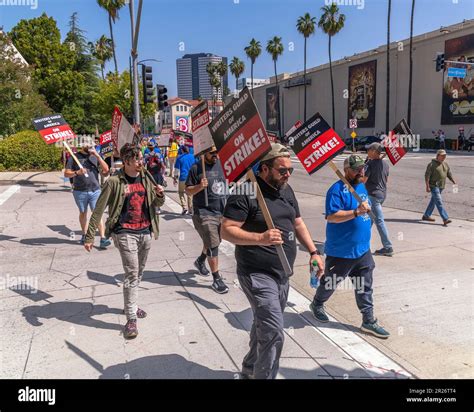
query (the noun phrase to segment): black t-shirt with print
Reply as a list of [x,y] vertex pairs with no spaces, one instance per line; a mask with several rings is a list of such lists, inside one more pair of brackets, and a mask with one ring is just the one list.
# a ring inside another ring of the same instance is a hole
[[128,183],[125,190],[125,198],[121,213],[118,221],[114,228],[113,232],[119,234],[117,233],[151,234],[151,224],[149,210],[146,198],[146,192],[140,175],[136,177],[131,177],[124,173],[124,175]]
[[[261,179],[256,177],[276,229],[282,230],[283,247],[291,268],[293,266],[296,256],[297,249],[295,227],[295,219],[301,216],[298,203],[292,188],[288,185],[278,191]],[[275,246],[248,246],[236,245],[235,254],[237,265],[237,273],[241,275],[247,275],[251,273],[265,273],[283,281],[287,278],[280,261]],[[263,214],[258,204],[257,200],[245,195],[233,195],[228,198],[223,217],[240,222],[245,222],[242,227],[243,230],[256,233],[262,233],[268,230]]]
[[[226,198],[226,183],[225,178],[220,161],[219,160],[214,164],[205,163],[206,177],[208,181],[207,193],[208,195],[208,206],[205,205],[205,194],[204,189],[193,196],[193,210],[194,214],[202,216],[209,216],[207,215],[217,216],[223,214]],[[202,169],[202,161],[193,165],[190,169],[186,183],[186,186],[194,186],[199,184],[203,176]]]
[[[88,170],[88,178],[84,175],[79,175],[72,178],[73,189],[77,191],[88,191],[92,192],[96,191],[100,189],[99,179],[99,175],[98,160],[95,156],[78,152],[76,156],[82,166]],[[80,168],[72,157],[70,157],[66,165],[66,169],[69,169],[77,172]]]

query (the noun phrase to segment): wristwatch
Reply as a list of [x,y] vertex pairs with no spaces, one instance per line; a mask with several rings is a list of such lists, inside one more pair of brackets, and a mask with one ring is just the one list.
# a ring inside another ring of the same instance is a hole
[[315,250],[311,252],[310,251],[310,256],[319,255],[320,255],[320,251],[319,253],[318,249]]
[[356,219],[358,216],[357,209],[355,209],[353,210],[354,216]]

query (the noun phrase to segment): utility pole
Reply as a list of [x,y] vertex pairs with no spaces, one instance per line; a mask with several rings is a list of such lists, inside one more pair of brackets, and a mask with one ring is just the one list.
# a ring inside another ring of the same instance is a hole
[[137,62],[138,56],[138,38],[140,26],[141,15],[143,0],[139,0],[138,10],[136,24],[135,23],[134,4],[134,0],[129,0],[129,6],[131,23],[131,27],[132,47],[131,52],[133,72],[133,85],[134,107],[134,123],[139,125],[141,120],[140,113],[139,90],[138,81],[138,66]]

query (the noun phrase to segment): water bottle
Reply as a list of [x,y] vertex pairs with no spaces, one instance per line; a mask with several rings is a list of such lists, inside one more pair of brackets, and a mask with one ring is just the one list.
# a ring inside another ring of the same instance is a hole
[[312,264],[312,266],[310,268],[310,285],[312,288],[316,288],[318,287],[320,282],[318,277],[317,276],[318,269],[319,267],[317,261],[313,261]]

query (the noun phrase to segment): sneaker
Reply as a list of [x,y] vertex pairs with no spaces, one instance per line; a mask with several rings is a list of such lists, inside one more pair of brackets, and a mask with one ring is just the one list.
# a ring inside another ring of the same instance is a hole
[[445,227],[450,223],[451,223],[453,222],[449,219],[444,221],[443,222],[443,226],[445,226]]
[[182,214],[182,215],[186,215],[188,213],[187,209],[183,209]]
[[253,375],[252,374],[244,373],[246,372],[241,372],[240,375],[240,379],[245,380],[249,380],[254,379]]
[[361,330],[365,332],[373,335],[379,338],[386,339],[390,336],[390,333],[387,331],[377,323],[376,319],[373,323],[362,323]]
[[105,249],[109,246],[111,245],[111,241],[109,239],[105,238],[101,238],[100,243],[100,249]]
[[206,261],[200,261],[198,257],[194,263],[194,265],[198,271],[200,275],[205,276],[209,276],[210,273],[206,267],[205,262]]
[[[147,313],[143,310],[139,308],[138,307],[136,314],[138,316],[136,317],[141,319],[146,317],[147,315]],[[125,310],[123,310],[123,314],[125,314]]]
[[138,334],[137,324],[137,320],[135,319],[130,319],[132,320],[128,320],[124,328],[124,335],[125,339],[131,339],[135,338]]
[[375,251],[374,254],[376,255],[389,256],[393,256],[394,252],[393,253],[393,248],[385,248],[385,247]]
[[80,240],[80,244],[83,245],[84,245],[85,241],[85,237],[87,236],[83,235],[82,235]]
[[435,222],[435,219],[434,218],[423,215],[422,218],[423,221]]
[[324,307],[316,307],[313,302],[311,302],[310,307],[310,309],[313,314],[313,315],[319,322],[326,323],[330,320],[326,313],[324,309]]
[[229,289],[228,288],[223,281],[221,277],[214,279],[214,281],[211,286],[214,291],[220,294],[224,294],[228,292]]

